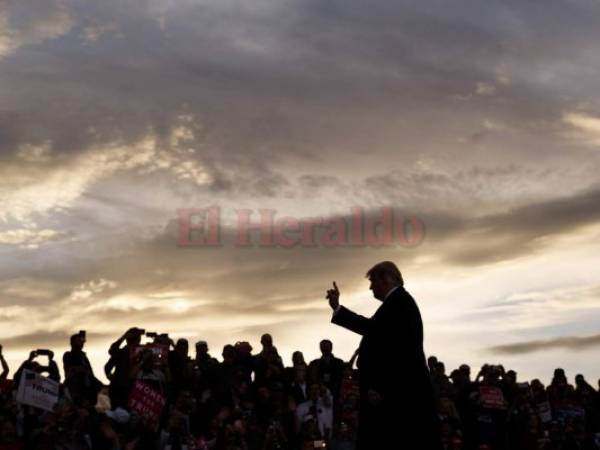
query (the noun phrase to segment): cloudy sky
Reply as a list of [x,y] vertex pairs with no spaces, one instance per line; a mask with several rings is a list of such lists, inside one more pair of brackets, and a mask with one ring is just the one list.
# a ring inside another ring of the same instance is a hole
[[[460,364],[504,363],[525,378],[548,380],[554,367],[564,367],[571,379],[580,371],[594,383],[600,376],[596,362],[600,354],[600,281],[597,275],[600,256],[600,3],[596,0],[477,1],[233,0],[0,0],[0,342],[13,371],[32,348],[66,349],[69,335],[83,328],[88,332],[87,350],[98,374],[107,358],[107,345],[131,326],[207,341],[217,357],[224,343],[247,339],[257,349],[262,332],[270,332],[287,363],[292,350],[301,349],[309,359],[317,356],[319,339],[329,336],[334,341],[334,353],[349,359],[359,338],[331,324],[324,293],[336,279],[342,293],[341,302],[368,316],[377,309],[363,273],[378,260],[395,260],[420,307],[426,330],[426,350],[453,368]],[[375,221],[383,207],[393,208],[395,215],[418,218],[427,230],[420,245],[259,246],[258,230],[250,233],[254,244],[244,248],[232,244],[239,229],[237,210],[249,210],[252,223],[259,223],[259,209],[274,209],[276,217],[345,222],[356,207]],[[220,207],[221,247],[178,247],[178,209]]]

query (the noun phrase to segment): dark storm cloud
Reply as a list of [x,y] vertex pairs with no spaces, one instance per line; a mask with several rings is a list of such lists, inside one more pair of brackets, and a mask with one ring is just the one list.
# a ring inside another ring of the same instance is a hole
[[[491,215],[480,218],[467,220],[459,219],[453,226],[450,222],[447,230],[451,233],[442,240],[454,247],[447,255],[447,262],[465,265],[478,265],[510,259],[542,250],[546,244],[540,238],[568,235],[585,226],[600,223],[600,190],[596,189],[570,197],[526,205],[504,213]],[[454,225],[459,231],[455,234],[451,232]],[[430,228],[430,236],[435,240],[435,236]],[[456,246],[450,243],[457,238]]]
[[593,335],[584,337],[570,336],[564,336],[552,339],[544,340],[532,340],[490,347],[488,350],[495,353],[508,355],[515,354],[524,354],[543,350],[562,349],[578,351],[588,349],[592,347],[598,347],[600,344],[600,335]]
[[[599,33],[593,12],[599,8],[593,3],[552,1],[543,5],[508,2],[483,5],[472,1],[419,3],[374,1],[367,6],[358,2],[264,2],[251,6],[222,2],[168,6],[155,1],[143,7],[139,2],[104,2],[95,5],[74,2],[68,10],[73,24],[60,37],[18,47],[1,60],[0,83],[12,89],[2,91],[0,146],[4,155],[16,152],[19,143],[38,143],[51,139],[55,153],[70,153],[115,140],[127,143],[142,138],[150,129],[166,139],[180,114],[191,114],[202,129],[198,137],[198,158],[218,175],[214,181],[222,190],[235,182],[237,173],[258,173],[291,153],[315,159],[322,146],[364,141],[365,127],[361,111],[368,109],[380,122],[371,132],[411,142],[432,139],[442,131],[394,133],[390,118],[401,114],[408,121],[431,120],[431,115],[454,110],[468,118],[481,108],[518,126],[526,113],[529,120],[559,121],[563,106],[574,104],[595,79],[583,43],[597,42]],[[479,134],[449,120],[438,124],[450,134]],[[478,81],[496,85],[497,96],[482,97],[474,94]],[[573,75],[562,66],[578,67],[585,62],[590,69]],[[502,69],[511,82],[503,87],[496,81]],[[554,68],[553,79],[538,81],[537,76]],[[455,95],[470,98],[464,106],[456,105]],[[22,25],[15,14],[8,16],[15,29]],[[407,146],[402,149],[406,155],[424,150]],[[554,58],[561,58],[561,67],[553,67]],[[560,83],[560,94],[552,83]]]

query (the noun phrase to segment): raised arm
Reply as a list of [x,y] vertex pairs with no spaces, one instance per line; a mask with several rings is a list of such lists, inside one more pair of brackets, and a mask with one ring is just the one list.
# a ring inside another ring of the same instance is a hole
[[332,316],[331,322],[335,324],[343,327],[358,334],[363,335],[367,333],[372,323],[370,319],[355,313],[344,307],[340,306],[339,310]]
[[371,320],[353,312],[339,304],[340,291],[335,281],[333,281],[333,289],[329,289],[326,296],[333,311],[333,316],[331,320],[332,323],[339,325],[361,335],[365,334],[371,325]]
[[0,344],[0,363],[2,367],[2,371],[0,374],[0,380],[3,380],[7,378],[9,372],[9,368],[7,363],[4,358],[2,351],[2,347]]
[[131,329],[126,332],[118,339],[114,342],[111,345],[109,349],[109,353],[112,357],[118,353],[123,342],[125,342],[127,336]]

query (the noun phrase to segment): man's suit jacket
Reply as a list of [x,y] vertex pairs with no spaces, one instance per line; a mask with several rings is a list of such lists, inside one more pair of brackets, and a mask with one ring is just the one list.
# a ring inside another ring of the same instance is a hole
[[309,374],[316,373],[322,383],[332,392],[333,396],[337,399],[342,378],[344,365],[344,361],[332,355],[328,362],[322,357],[311,361],[309,365]]
[[[412,296],[401,286],[389,295],[371,318],[365,318],[343,307],[333,316],[331,321],[363,336],[360,345],[357,365],[359,369],[359,382],[361,390],[361,418],[359,430],[359,448],[371,448],[373,440],[379,438],[384,442],[394,434],[401,431],[423,443],[420,449],[438,448],[432,443],[425,444],[425,438],[435,442],[435,407],[430,378],[423,349],[423,326],[419,310]],[[375,408],[366,401],[368,389],[376,390],[381,396],[381,405]]]
[[297,406],[304,402],[308,399],[307,393],[308,389],[308,385],[306,383],[304,389],[297,383],[293,382],[288,389],[288,393],[293,399]]

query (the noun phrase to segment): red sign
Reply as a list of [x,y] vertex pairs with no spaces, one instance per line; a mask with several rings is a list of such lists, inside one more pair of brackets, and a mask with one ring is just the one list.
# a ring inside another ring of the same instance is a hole
[[129,399],[129,403],[128,405],[131,412],[135,412],[145,419],[150,427],[156,431],[158,428],[160,418],[162,410],[166,403],[165,397],[157,391],[148,385],[138,380],[135,384]]
[[497,387],[493,386],[480,386],[479,390],[480,396],[480,403],[483,408],[490,409],[506,409],[506,403],[501,389]]

